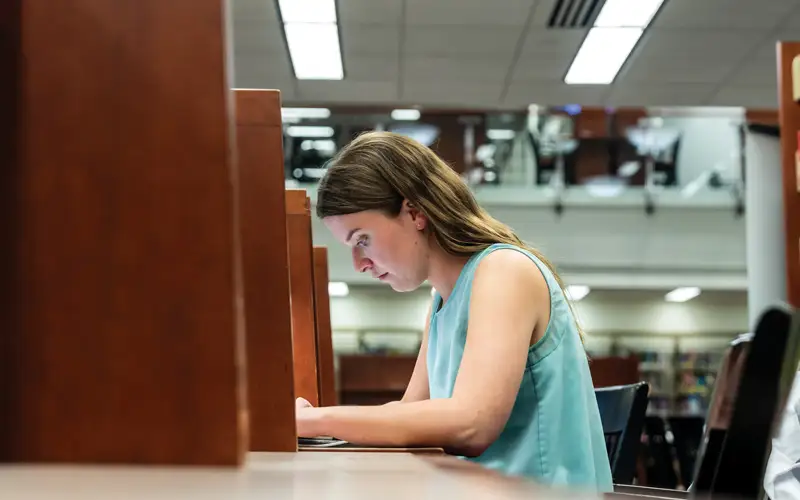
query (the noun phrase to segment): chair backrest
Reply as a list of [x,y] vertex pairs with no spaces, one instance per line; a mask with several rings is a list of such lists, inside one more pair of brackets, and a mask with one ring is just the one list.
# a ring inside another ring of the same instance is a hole
[[644,382],[634,384],[594,389],[600,412],[613,479],[616,484],[632,484],[635,473],[637,456],[648,403],[649,385]]
[[[759,319],[743,369],[728,429],[725,435],[714,472],[710,488],[697,484],[693,491],[701,496],[708,494],[735,495],[745,498],[757,498],[762,491],[763,473],[776,413],[779,409],[781,392],[780,386],[781,372],[788,356],[796,360],[794,349],[788,349],[790,333],[792,326],[792,313],[785,307],[773,307],[766,310]],[[793,336],[799,334],[796,321]]]

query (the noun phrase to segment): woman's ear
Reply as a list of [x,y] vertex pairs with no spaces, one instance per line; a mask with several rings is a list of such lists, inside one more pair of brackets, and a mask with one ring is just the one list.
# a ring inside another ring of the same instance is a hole
[[414,225],[417,230],[424,230],[427,224],[427,218],[414,204],[407,200],[403,200],[403,212],[407,213],[411,221]]

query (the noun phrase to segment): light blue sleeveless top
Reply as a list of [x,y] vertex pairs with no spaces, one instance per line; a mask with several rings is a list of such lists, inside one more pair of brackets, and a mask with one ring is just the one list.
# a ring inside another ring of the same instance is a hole
[[586,355],[567,302],[553,275],[541,260],[518,246],[496,244],[472,256],[464,267],[447,302],[440,308],[442,297],[437,293],[434,298],[428,337],[427,364],[431,399],[451,397],[466,340],[472,282],[476,268],[483,257],[499,249],[511,249],[524,253],[536,264],[546,279],[550,292],[550,321],[542,338],[529,348],[527,364],[512,412],[498,439],[481,456],[468,459],[509,475],[525,476],[544,484],[607,492],[613,489],[610,467],[602,426]]

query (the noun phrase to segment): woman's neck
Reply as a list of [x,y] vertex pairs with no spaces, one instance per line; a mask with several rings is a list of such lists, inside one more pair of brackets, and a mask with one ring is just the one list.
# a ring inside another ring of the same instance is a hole
[[437,245],[433,245],[431,251],[430,257],[428,281],[436,290],[441,295],[444,303],[449,298],[462,271],[464,266],[470,257],[460,257],[449,254]]

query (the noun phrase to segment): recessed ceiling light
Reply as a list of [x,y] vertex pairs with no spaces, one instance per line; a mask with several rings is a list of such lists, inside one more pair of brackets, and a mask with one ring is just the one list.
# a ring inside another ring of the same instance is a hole
[[335,0],[278,0],[288,49],[296,79],[327,80],[340,80],[344,78],[343,66],[337,21]]
[[343,282],[329,282],[328,287],[328,292],[330,297],[346,297],[349,293],[349,288],[347,283]]
[[604,5],[594,23],[594,27],[638,27],[643,28],[647,26],[656,14],[664,0],[606,0]]
[[334,130],[332,127],[320,126],[289,126],[285,132],[291,137],[318,138],[326,138],[334,136]]
[[680,287],[668,292],[665,296],[665,300],[669,302],[685,302],[694,298],[700,295],[701,291],[699,287]]
[[583,285],[569,285],[566,289],[566,294],[569,300],[574,301],[579,301],[585,297],[590,291],[590,287]]
[[579,49],[565,77],[565,84],[611,84],[643,33],[643,28],[592,28]]
[[568,84],[608,84],[612,83],[649,24],[665,0],[606,0],[592,27],[584,40],[571,64],[564,81]]
[[391,112],[391,117],[393,120],[414,121],[419,120],[421,114],[419,110],[413,109],[396,109]]
[[281,113],[284,120],[293,118],[306,119],[325,119],[330,117],[331,111],[326,108],[282,108]]

